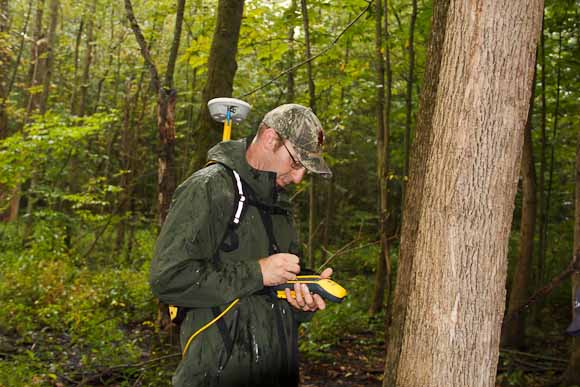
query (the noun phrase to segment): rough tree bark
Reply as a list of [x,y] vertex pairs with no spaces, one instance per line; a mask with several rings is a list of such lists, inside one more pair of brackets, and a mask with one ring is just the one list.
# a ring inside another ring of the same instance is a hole
[[468,2],[442,0],[434,3],[433,27],[410,167],[410,178],[405,203],[397,287],[385,369],[384,386],[431,386],[460,387],[494,386],[499,350],[500,329],[505,300],[506,258],[525,124],[532,80],[535,49],[540,28],[543,1],[499,0],[492,3],[479,0]]
[[195,137],[198,141],[192,161],[191,170],[197,170],[205,165],[207,152],[209,148],[221,140],[221,130],[223,126],[212,119],[207,108],[207,102],[213,98],[222,97],[232,97],[233,81],[237,69],[236,56],[244,4],[244,0],[219,0],[216,25],[213,37],[208,63],[207,81],[202,93],[200,123]]
[[[522,211],[520,223],[520,238],[517,262],[511,286],[510,296],[506,316],[510,316],[524,305],[528,299],[530,292],[530,276],[532,272],[532,266],[537,203],[536,196],[536,177],[533,153],[532,132],[532,116],[534,104],[534,94],[535,76],[530,89],[532,89],[526,126],[525,128],[523,149],[521,165],[522,187]],[[502,329],[502,346],[518,348],[522,348],[525,343],[525,313],[518,313],[505,320]]]

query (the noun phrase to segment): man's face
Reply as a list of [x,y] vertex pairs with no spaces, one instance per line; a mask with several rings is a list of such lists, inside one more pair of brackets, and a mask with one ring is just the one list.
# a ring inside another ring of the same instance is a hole
[[302,179],[306,171],[304,167],[300,162],[292,143],[286,140],[280,140],[283,141],[280,147],[275,152],[277,163],[275,171],[277,175],[276,180],[277,186],[284,187],[289,184],[298,184]]

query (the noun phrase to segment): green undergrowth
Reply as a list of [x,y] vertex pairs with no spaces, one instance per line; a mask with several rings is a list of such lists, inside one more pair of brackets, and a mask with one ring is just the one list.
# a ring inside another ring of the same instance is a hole
[[[34,237],[27,248],[11,243],[10,230],[4,230],[3,251],[0,260],[0,298],[2,302],[0,315],[0,386],[56,385],[73,385],[110,367],[136,363],[151,355],[151,347],[155,336],[153,319],[156,314],[156,305],[148,285],[148,264],[134,265],[116,265],[96,267],[83,263],[81,257],[70,254],[59,248],[62,239],[57,230],[50,233],[36,228]],[[134,254],[150,254],[151,244],[146,243],[135,248]],[[123,375],[116,375],[116,385],[130,385],[129,380],[135,379],[127,374],[127,384],[123,383]]]
[[317,312],[311,322],[302,324],[300,328],[300,352],[308,358],[331,359],[337,357],[333,350],[353,337],[362,345],[370,344],[369,340],[379,343],[383,341],[383,330],[384,312],[372,317],[368,313],[370,301],[369,295],[373,292],[374,281],[367,275],[362,274],[349,278],[337,280],[349,291],[347,298],[340,304],[328,303],[326,310]]

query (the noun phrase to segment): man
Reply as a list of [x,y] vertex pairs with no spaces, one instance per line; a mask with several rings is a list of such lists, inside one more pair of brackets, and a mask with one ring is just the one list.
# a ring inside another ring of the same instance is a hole
[[[301,270],[296,232],[293,227],[289,197],[283,187],[301,181],[307,171],[329,177],[331,172],[321,156],[324,134],[319,120],[311,110],[295,103],[277,107],[265,115],[255,137],[236,141],[221,142],[208,152],[210,166],[196,172],[177,188],[169,214],[158,239],[152,264],[150,281],[153,292],[164,303],[180,306],[185,313],[179,334],[184,355],[173,379],[174,386],[298,386],[297,341],[297,323],[311,319],[312,312],[326,308],[321,296],[310,294],[305,285],[295,287],[295,299],[286,289],[286,299],[278,299],[268,287],[278,285],[294,279]],[[333,271],[327,268],[320,276],[328,279]]]

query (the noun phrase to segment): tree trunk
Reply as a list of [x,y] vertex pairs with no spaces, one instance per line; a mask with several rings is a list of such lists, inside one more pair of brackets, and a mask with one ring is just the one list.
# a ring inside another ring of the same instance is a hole
[[[6,88],[5,93],[0,104],[0,109],[3,111],[5,108],[6,102],[11,92],[17,76],[18,70],[20,67],[22,57],[24,50],[26,39],[28,32],[28,27],[33,7],[33,0],[29,0],[28,7],[21,33],[20,45],[19,45],[17,57],[12,68],[12,74]],[[2,128],[7,129],[7,124],[4,126],[0,126],[0,137],[8,135],[8,131],[3,132]]]
[[177,185],[176,177],[175,152],[175,110],[177,93],[173,88],[173,77],[177,55],[179,49],[185,4],[185,0],[177,0],[177,9],[173,40],[165,75],[165,87],[159,89],[158,102],[158,111],[157,111],[160,146],[158,158],[158,195],[159,217],[159,227],[163,224],[168,212],[173,194]]
[[10,9],[8,0],[0,0],[0,100],[0,140],[8,136],[8,119],[5,107],[5,102],[8,96],[8,89],[9,81],[8,77],[9,69],[9,65],[12,59],[9,49],[9,29],[11,17],[10,14]]
[[95,101],[94,112],[98,112],[101,102],[101,98],[103,86],[112,68],[115,55],[114,56],[115,46],[118,45],[123,45],[120,41],[115,44],[113,43],[115,39],[115,24],[116,26],[115,17],[115,10],[116,8],[114,4],[111,4],[110,9],[110,42],[108,50],[108,54],[109,60],[105,72],[99,80],[96,94]]
[[[28,121],[31,113],[38,108],[40,95],[38,92],[38,86],[40,85],[39,70],[42,55],[46,45],[46,39],[44,39],[42,29],[42,23],[44,10],[45,0],[38,0],[35,16],[33,38],[31,52],[31,61],[28,74],[28,99],[26,107],[26,113],[23,122],[23,127]],[[16,185],[11,195],[10,210],[9,221],[15,221],[18,217],[20,210],[20,202],[22,194],[20,185]],[[34,188],[34,178],[32,180],[29,192],[32,192]],[[29,204],[35,199],[31,196],[29,200]]]
[[[578,128],[578,132],[576,154],[575,194],[575,211],[574,234],[574,255],[580,250],[580,121],[579,119]],[[566,385],[580,385],[580,337],[573,337],[572,341],[569,364],[568,363],[568,368],[564,376],[564,381]],[[574,319],[574,303],[576,292],[580,290],[580,273],[577,272],[572,275],[572,316]]]
[[40,104],[40,113],[44,114],[47,109],[48,100],[50,89],[50,85],[52,77],[53,68],[56,44],[56,29],[58,21],[59,6],[60,8],[59,0],[50,0],[49,6],[50,12],[50,20],[48,36],[47,49],[45,72],[43,79],[43,89]]
[[502,329],[502,346],[522,349],[525,343],[525,313],[512,314],[521,308],[528,300],[530,288],[530,275],[532,271],[534,237],[537,205],[536,194],[536,175],[533,154],[532,131],[532,116],[534,104],[534,94],[535,76],[531,86],[531,94],[528,117],[524,135],[524,141],[521,165],[522,187],[522,211],[520,225],[520,238],[517,262],[511,287],[507,316],[514,316],[506,320]]
[[132,177],[134,173],[132,159],[134,157],[132,150],[135,145],[134,133],[132,119],[132,109],[138,101],[138,90],[133,97],[132,92],[132,84],[129,79],[126,84],[125,104],[123,118],[123,126],[121,135],[119,160],[123,171],[119,184],[122,190],[119,196],[118,211],[121,218],[117,226],[114,252],[114,256],[118,257],[122,256],[125,241],[126,227],[126,216],[130,205],[129,201],[132,194]]
[[90,71],[93,58],[93,51],[95,43],[94,32],[94,19],[96,11],[97,0],[93,0],[89,12],[87,19],[87,25],[85,53],[83,61],[83,67],[80,85],[80,90],[78,112],[77,110],[78,116],[84,116],[87,112],[89,84],[90,80]]
[[[34,110],[38,109],[40,114],[44,114],[46,112],[52,73],[52,67],[54,59],[54,53],[56,33],[56,27],[58,22],[59,0],[50,0],[49,6],[50,16],[49,30],[46,38],[44,36],[36,43],[36,63],[31,84],[34,90],[32,90],[27,113],[27,118]],[[36,200],[34,191],[37,183],[38,178],[35,173],[30,181],[30,187],[28,192],[25,227],[23,235],[23,239],[24,245],[27,245],[33,232],[34,218],[34,211]],[[40,86],[42,86],[42,91],[38,89]]]
[[477,0],[472,2],[436,1],[428,60],[410,166],[410,177],[405,203],[397,287],[385,369],[384,386],[428,386],[462,387],[494,386],[499,350],[500,329],[505,300],[506,259],[523,137],[533,74],[534,54],[541,23],[542,1],[503,0],[492,3]]
[[[35,108],[37,104],[40,114],[46,113],[52,75],[52,71],[56,42],[56,29],[58,21],[59,5],[59,0],[50,0],[49,6],[50,18],[49,29],[46,44],[43,44],[42,57],[37,57],[37,67],[35,79],[39,86],[42,84],[42,92],[38,91],[34,91],[32,100],[36,100],[36,96],[39,96],[39,100],[34,102],[29,108]],[[28,195],[26,219],[25,227],[23,237],[24,245],[28,244],[33,231],[34,219],[34,210],[36,199],[34,194],[34,190],[37,183],[37,176],[33,175],[30,183],[30,187]]]
[[539,228],[538,233],[539,239],[537,265],[537,272],[535,278],[535,284],[538,289],[544,283],[545,249],[546,242],[545,237],[546,213],[545,184],[546,157],[547,141],[546,129],[547,125],[546,84],[546,62],[544,27],[543,21],[540,39],[540,45],[541,51],[540,56],[541,70],[540,74],[541,90],[541,139],[540,162],[540,170],[538,182],[539,205],[538,224]]
[[561,75],[562,43],[562,34],[560,30],[559,37],[559,43],[558,58],[556,62],[556,94],[553,118],[552,136],[550,148],[550,159],[546,197],[545,204],[545,214],[543,219],[545,223],[543,229],[544,234],[543,239],[545,242],[543,245],[544,250],[542,253],[543,260],[542,261],[542,275],[545,270],[545,264],[548,236],[551,200],[552,195],[553,179],[554,168],[555,150],[557,141],[558,129],[558,124],[560,112]]
[[35,25],[34,29],[31,53],[31,59],[28,76],[28,101],[24,123],[26,124],[32,112],[37,111],[40,105],[40,98],[41,96],[39,87],[42,83],[42,75],[44,71],[43,67],[44,63],[43,57],[46,51],[47,41],[43,33],[42,24],[44,12],[45,0],[38,0],[37,5],[34,25]]
[[218,97],[232,97],[233,82],[237,67],[236,58],[239,35],[243,12],[244,0],[219,0],[217,15],[217,20],[208,61],[207,81],[202,94],[200,123],[195,137],[198,141],[192,161],[191,169],[197,170],[205,165],[207,152],[211,146],[220,141],[222,125],[211,118],[207,105],[208,100]]
[[[297,7],[296,0],[292,0],[290,6],[288,10],[289,25],[288,34],[288,44],[289,48],[288,55],[288,68],[292,68],[294,66],[295,56],[295,50],[294,46],[295,40],[294,36],[295,22],[295,14]],[[286,103],[293,103],[295,99],[295,74],[294,69],[288,72],[287,78],[287,82]]]
[[377,129],[376,133],[377,149],[377,175],[378,201],[377,211],[379,226],[379,233],[381,241],[378,257],[373,300],[369,309],[369,314],[374,315],[382,309],[390,275],[390,262],[388,254],[388,248],[386,224],[388,216],[387,207],[386,192],[387,174],[385,168],[386,153],[385,144],[386,121],[385,118],[385,59],[383,55],[383,5],[382,1],[375,1],[375,33],[376,103],[376,111]]
[[[313,177],[309,177],[309,206],[308,229],[307,258],[311,268],[315,268],[314,243],[314,237],[316,225],[315,222],[315,204],[316,200],[315,191],[315,181]],[[307,0],[301,0],[301,10],[303,21],[303,25],[305,40],[305,54],[307,59],[311,57],[311,46],[308,11]],[[309,104],[312,111],[316,113],[316,99],[315,86],[312,68],[312,63],[310,60],[307,64],[307,73],[309,96]]]
[[84,23],[85,15],[81,16],[78,28],[75,41],[74,58],[73,62],[74,66],[73,75],[73,81],[71,97],[70,107],[71,114],[75,114],[77,110],[77,94],[80,87],[79,82],[78,72],[79,56],[81,40],[84,27]]
[[417,0],[412,0],[412,11],[410,20],[409,35],[409,44],[408,48],[409,56],[409,67],[406,94],[406,115],[404,141],[404,160],[403,173],[402,196],[402,201],[404,204],[404,201],[409,169],[410,146],[411,138],[412,104],[414,79],[414,63],[415,59],[414,44],[414,34],[417,15]]
[[[144,59],[150,71],[153,86],[157,91],[157,121],[159,138],[158,151],[158,183],[157,188],[158,222],[159,227],[164,223],[176,185],[175,148],[175,108],[177,100],[177,93],[173,88],[173,77],[180,41],[185,5],[185,0],[177,0],[177,8],[173,39],[165,75],[165,83],[162,87],[157,68],[152,59],[140,27],[134,15],[133,8],[130,0],[124,0],[126,13],[129,20]],[[162,328],[171,327],[166,305],[158,303],[158,323]],[[239,35],[239,28],[241,21],[241,6],[240,8],[237,31]],[[216,30],[216,36],[222,33],[218,23]],[[174,332],[170,332],[172,338]],[[225,23],[226,19],[221,22]],[[243,0],[241,5],[243,8]]]

